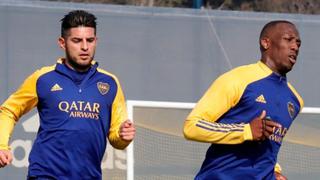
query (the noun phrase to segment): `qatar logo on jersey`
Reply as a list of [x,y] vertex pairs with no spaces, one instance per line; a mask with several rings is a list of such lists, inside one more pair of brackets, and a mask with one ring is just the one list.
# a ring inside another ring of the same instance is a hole
[[95,102],[77,101],[67,102],[69,101],[61,101],[58,105],[59,110],[64,112],[68,113],[70,117],[79,118],[86,118],[98,120],[99,118],[100,108],[100,104]]
[[285,127],[275,128],[274,126],[273,131],[273,132],[269,137],[269,139],[278,143],[281,143],[286,134],[288,130],[289,129]]

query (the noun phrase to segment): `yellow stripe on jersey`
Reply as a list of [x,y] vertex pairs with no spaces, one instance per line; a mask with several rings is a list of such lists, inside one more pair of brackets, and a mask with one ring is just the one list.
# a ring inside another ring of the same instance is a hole
[[276,172],[281,174],[282,170],[282,169],[279,163],[276,163],[274,170]]
[[[246,140],[252,140],[252,132],[249,124],[234,124],[228,125],[216,122],[219,118],[239,102],[247,86],[251,83],[269,76],[272,72],[265,64],[260,61],[258,63],[238,67],[220,76],[210,87],[186,119],[184,127],[184,134],[187,139],[204,142],[223,144],[239,144]],[[255,77],[251,75],[255,73]]]
[[10,137],[16,122],[14,119],[16,119],[16,117],[14,117],[12,112],[10,112],[10,110],[3,108],[5,107],[0,107],[0,150],[9,150],[10,148],[8,144]]
[[54,70],[55,66],[45,67],[38,70],[28,77],[15,93],[14,93],[1,105],[0,110],[0,149],[11,149],[8,145],[9,140],[15,124],[18,119],[23,115],[28,112],[37,105],[38,99],[36,89],[36,84],[39,77],[46,73]]
[[304,102],[302,98],[291,84],[288,82],[288,84],[287,82],[288,86],[290,89],[294,94],[297,98],[300,104],[300,112],[302,110],[304,106]]
[[118,149],[122,149],[126,148],[129,144],[130,142],[122,140],[120,137],[119,132],[120,127],[123,122],[128,118],[127,115],[127,111],[126,107],[125,98],[120,84],[117,78],[112,74],[104,70],[98,68],[97,71],[106,74],[110,76],[116,81],[117,87],[117,91],[116,96],[113,102],[112,107],[111,121],[110,126],[108,138],[110,143],[113,147]]

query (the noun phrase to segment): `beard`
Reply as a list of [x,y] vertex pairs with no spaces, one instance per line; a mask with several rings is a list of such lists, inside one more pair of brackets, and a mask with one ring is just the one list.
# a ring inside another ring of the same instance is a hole
[[66,60],[68,63],[74,70],[82,72],[86,71],[91,67],[91,63],[94,57],[95,56],[90,57],[90,59],[89,63],[84,64],[78,63],[76,59],[70,56],[70,55],[67,51],[66,54]]

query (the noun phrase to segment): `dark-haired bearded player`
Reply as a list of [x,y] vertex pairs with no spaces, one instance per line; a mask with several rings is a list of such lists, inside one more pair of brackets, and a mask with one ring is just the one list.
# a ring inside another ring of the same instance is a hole
[[124,96],[118,79],[112,74],[99,68],[97,62],[93,61],[97,42],[96,31],[96,17],[88,12],[80,10],[70,11],[62,20],[61,27],[61,36],[59,40],[60,47],[65,51],[66,57],[59,59],[55,65],[42,68],[27,78],[19,89],[8,98],[0,107],[0,168],[10,164],[12,157],[8,144],[9,138],[15,124],[21,116],[37,106],[40,118],[40,126],[36,138],[29,156],[28,180],[60,180],[101,179],[101,163],[107,143],[107,137],[112,146],[118,149],[124,149],[133,140],[135,133],[135,128],[132,122],[128,120]]

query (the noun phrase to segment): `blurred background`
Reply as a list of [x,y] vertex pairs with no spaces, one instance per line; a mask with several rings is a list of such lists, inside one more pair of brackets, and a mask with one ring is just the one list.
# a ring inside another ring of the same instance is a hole
[[165,7],[188,8],[202,8],[220,10],[231,10],[244,11],[267,12],[292,13],[305,14],[319,14],[320,10],[320,2],[317,0],[261,0],[39,0],[42,1],[50,1],[71,2],[94,3],[107,4],[130,5],[138,6],[159,7]]

